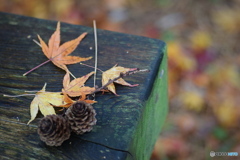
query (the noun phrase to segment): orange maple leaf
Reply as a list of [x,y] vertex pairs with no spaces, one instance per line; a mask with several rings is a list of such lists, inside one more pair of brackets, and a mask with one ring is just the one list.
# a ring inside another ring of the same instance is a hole
[[73,56],[67,56],[74,51],[80,42],[86,35],[87,34],[86,32],[82,34],[77,38],[73,40],[66,42],[60,46],[60,21],[59,23],[58,21],[56,30],[52,35],[50,39],[49,38],[48,47],[46,44],[41,38],[38,34],[38,36],[42,49],[42,50],[46,57],[52,61],[55,65],[62,69],[66,71],[68,70],[66,66],[66,65],[71,64],[79,63],[79,62],[88,60],[92,58],[93,57],[81,58],[83,57]]
[[[113,80],[115,78],[119,77],[122,72],[124,74],[129,71],[134,71],[138,69],[136,68],[126,68],[119,66],[115,65],[115,66],[108,70],[102,73],[102,84],[103,86],[109,82],[109,80]],[[116,83],[127,86],[131,87],[138,86],[138,84],[134,84],[132,85],[124,80],[123,78],[119,78],[118,80],[114,81]],[[116,95],[116,91],[115,87],[113,83],[112,83],[107,86],[107,89]]]
[[70,82],[70,76],[69,72],[66,72],[66,75],[64,76],[63,83],[63,89],[65,93],[71,97],[84,96],[91,93],[95,90],[95,88],[86,86],[84,86],[84,84],[89,77],[93,74],[94,74],[94,72],[90,72],[90,73],[82,77],[78,78],[75,79]]
[[[66,103],[60,106],[57,107],[63,107],[67,108],[71,106],[72,104],[76,102],[76,101],[70,98],[66,93],[64,89],[62,89],[63,97],[64,102]],[[86,99],[86,95],[82,95],[77,101],[85,101],[85,102],[90,104],[97,103],[97,101],[91,100]]]

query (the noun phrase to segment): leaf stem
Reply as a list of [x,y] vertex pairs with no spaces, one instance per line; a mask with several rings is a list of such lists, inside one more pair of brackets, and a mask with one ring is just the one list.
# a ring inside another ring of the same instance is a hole
[[46,61],[33,68],[27,72],[22,75],[25,76],[34,70],[35,70],[45,64],[49,62],[50,61],[52,60],[50,59]]
[[[91,68],[95,68],[95,67],[89,65],[84,63],[80,62],[80,64]],[[104,72],[104,71],[98,68],[95,69],[99,70],[100,72]]]
[[[67,49],[64,50],[53,57],[52,58],[48,58],[50,59],[46,61],[35,67],[29,71],[23,74],[23,76],[25,76],[34,70],[49,62],[50,61],[51,61],[56,57],[65,52]],[[38,46],[42,47],[40,43],[34,39],[33,40]],[[70,75],[74,77],[73,78],[77,79],[76,78],[70,71]],[[87,33],[86,32],[81,35],[86,34],[82,37],[84,38]]]
[[33,39],[33,43],[34,41],[38,46],[43,47],[41,45],[37,40]]
[[145,69],[141,70],[137,69],[133,71],[129,71],[125,73],[119,73],[121,74],[117,77],[113,79],[110,79],[106,84],[101,87],[96,89],[96,90],[89,94],[95,94],[95,93],[100,91],[104,89],[109,85],[115,81],[126,76],[140,72],[148,72],[151,70]]
[[35,91],[23,91],[27,93],[38,92],[37,90]]
[[[51,58],[44,62],[33,68],[27,72],[22,75],[25,76],[26,76],[26,75],[34,70],[35,70],[45,64],[52,60],[54,58],[56,57],[54,57],[52,58]],[[37,40],[33,39],[33,43],[34,41],[39,47],[43,47],[41,45]],[[71,76],[75,79],[77,78],[68,70]],[[56,56],[58,56],[57,54]]]
[[73,75],[73,73],[68,70],[69,74],[75,79],[77,78]]
[[28,96],[35,96],[35,94],[29,94],[15,95],[11,95],[3,94],[4,97],[15,97]]

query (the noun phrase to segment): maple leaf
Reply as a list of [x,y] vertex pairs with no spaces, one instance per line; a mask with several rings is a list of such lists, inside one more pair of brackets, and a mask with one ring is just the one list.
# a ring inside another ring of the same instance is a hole
[[84,96],[91,93],[95,90],[95,88],[86,86],[84,86],[84,84],[89,77],[93,74],[95,73],[93,72],[91,72],[88,74],[79,78],[77,78],[73,80],[70,83],[70,76],[69,72],[66,72],[66,75],[64,76],[63,83],[64,92],[71,97]]
[[67,94],[64,89],[62,89],[63,97],[64,95],[63,99],[65,103],[64,105],[58,106],[59,107],[63,107],[67,108],[71,106],[71,105],[77,101],[85,101],[85,102],[90,104],[97,103],[97,101],[91,100],[87,100],[85,95],[83,95],[78,99],[80,100],[76,100],[76,101],[70,98]]
[[82,34],[77,38],[73,40],[66,42],[60,46],[60,21],[59,23],[58,21],[56,30],[52,35],[50,39],[49,38],[48,47],[46,44],[41,38],[38,34],[38,36],[42,49],[42,50],[46,57],[52,61],[55,65],[62,69],[66,71],[68,70],[66,66],[66,65],[71,64],[79,63],[79,62],[88,60],[92,58],[93,57],[81,58],[83,57],[73,56],[69,56],[69,54],[73,52],[76,48],[80,42],[86,35],[87,34],[86,32]]
[[41,90],[37,92],[35,97],[31,103],[30,108],[30,110],[31,118],[27,124],[34,120],[38,112],[38,110],[45,116],[49,115],[56,114],[54,108],[53,110],[53,106],[59,106],[64,105],[63,96],[61,93],[62,92],[45,92],[46,84],[45,82],[45,84]]
[[[109,80],[113,80],[114,78],[119,77],[121,73],[124,74],[127,72],[132,71],[134,71],[138,69],[136,68],[126,68],[119,66],[115,65],[115,66],[108,70],[102,73],[102,84],[103,86],[109,82]],[[134,84],[132,85],[127,82],[122,78],[120,78],[115,81],[114,82],[119,84],[131,87],[138,86],[138,84]],[[112,83],[107,86],[107,89],[116,95],[116,91],[115,87],[113,83]]]

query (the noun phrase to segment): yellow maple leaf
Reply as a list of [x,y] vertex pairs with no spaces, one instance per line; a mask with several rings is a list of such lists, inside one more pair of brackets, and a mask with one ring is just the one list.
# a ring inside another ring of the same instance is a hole
[[30,110],[31,118],[27,124],[34,120],[38,112],[38,110],[45,116],[49,115],[56,114],[54,109],[53,106],[59,106],[64,105],[63,96],[61,92],[45,92],[46,84],[45,82],[45,84],[41,90],[37,92],[35,97],[31,103],[30,108]]
[[[116,66],[115,64],[115,66],[108,70],[102,73],[102,84],[103,86],[109,82],[109,80],[113,80],[115,78],[119,77],[122,72],[124,74],[129,71],[133,71],[137,69],[138,68],[125,68],[120,66]],[[119,78],[118,80],[114,81],[116,83],[127,86],[131,87],[138,86],[138,84],[134,84],[132,85],[124,80],[123,78]],[[107,89],[112,92],[117,96],[115,87],[113,83],[112,83],[107,86]]]

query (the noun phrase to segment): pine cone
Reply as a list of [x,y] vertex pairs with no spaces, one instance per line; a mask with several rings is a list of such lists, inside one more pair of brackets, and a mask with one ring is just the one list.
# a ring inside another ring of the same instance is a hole
[[95,117],[96,113],[92,106],[92,105],[85,103],[87,102],[81,101],[79,101],[74,103],[69,107],[65,114],[68,118],[72,131],[76,133],[77,134],[82,134],[86,132],[88,132],[92,130],[93,125],[95,125],[97,120],[96,119]]
[[55,115],[47,115],[46,117],[42,118],[40,122],[39,121],[38,132],[39,136],[40,134],[40,139],[50,146],[60,146],[63,142],[63,141],[67,140],[70,136],[71,131],[70,128],[68,121],[63,116]]

